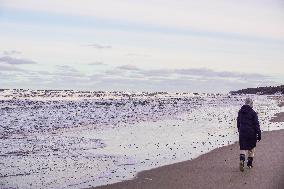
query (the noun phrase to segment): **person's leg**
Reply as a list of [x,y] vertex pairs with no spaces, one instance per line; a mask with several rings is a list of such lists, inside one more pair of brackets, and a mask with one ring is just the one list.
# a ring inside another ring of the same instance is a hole
[[246,150],[240,150],[240,161],[245,161],[245,157],[247,152]]
[[254,157],[255,152],[255,148],[254,148],[250,150],[248,150],[248,157]]
[[254,148],[248,151],[248,157],[247,166],[250,168],[254,167],[253,166],[252,164],[254,156],[255,150],[255,148]]
[[246,151],[244,150],[240,150],[240,171],[244,172],[242,171],[244,171],[244,167],[245,157]]

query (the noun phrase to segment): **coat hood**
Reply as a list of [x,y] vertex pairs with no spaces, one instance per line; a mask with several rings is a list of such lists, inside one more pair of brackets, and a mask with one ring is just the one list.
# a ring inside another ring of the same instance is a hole
[[253,110],[252,109],[249,105],[243,105],[240,110],[241,113],[247,113]]

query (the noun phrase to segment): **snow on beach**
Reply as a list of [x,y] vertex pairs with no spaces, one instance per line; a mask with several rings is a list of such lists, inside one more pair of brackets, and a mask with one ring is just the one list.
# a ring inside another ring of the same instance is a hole
[[[63,91],[0,90],[0,188],[83,188],[111,183],[133,178],[138,172],[160,166],[195,158],[216,148],[233,143],[238,140],[236,125],[236,116],[245,96],[233,96],[222,94],[164,93],[135,93],[113,92],[88,92],[67,90]],[[255,103],[254,108],[258,111],[262,130],[275,130],[284,128],[283,124],[269,122],[274,114],[283,111],[284,107],[279,107],[274,96],[253,96]]]

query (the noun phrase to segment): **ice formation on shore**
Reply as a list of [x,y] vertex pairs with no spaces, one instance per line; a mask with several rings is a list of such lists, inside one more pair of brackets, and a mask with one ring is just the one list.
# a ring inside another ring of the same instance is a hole
[[[50,90],[0,90],[0,188],[83,188],[116,182],[134,177],[139,171],[194,158],[215,148],[234,143],[237,139],[236,116],[238,110],[243,103],[244,96],[234,96],[223,94],[165,93],[148,93],[98,92],[63,90],[54,91]],[[279,107],[275,96],[253,96],[255,103],[255,109],[258,111],[262,130],[284,129],[282,124],[269,122],[274,114],[283,111],[283,107]]]

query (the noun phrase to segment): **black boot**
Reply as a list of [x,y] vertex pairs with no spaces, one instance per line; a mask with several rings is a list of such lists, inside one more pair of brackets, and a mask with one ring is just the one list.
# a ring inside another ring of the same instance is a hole
[[243,173],[244,169],[245,155],[246,154],[240,154],[240,171],[242,171]]
[[248,168],[253,168],[252,161],[253,163],[253,157],[248,157],[248,159],[247,164]]

